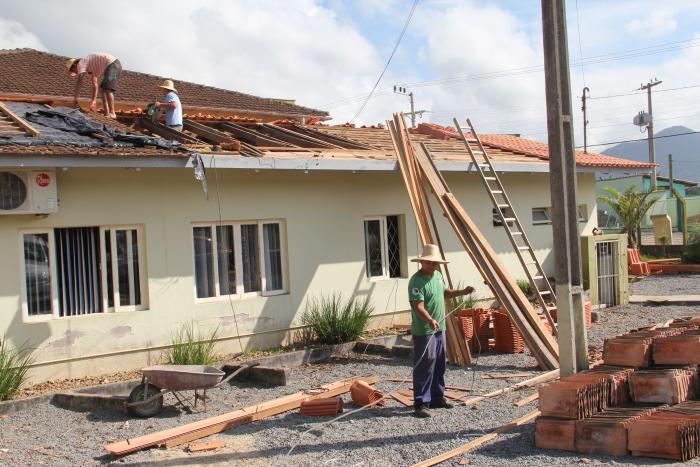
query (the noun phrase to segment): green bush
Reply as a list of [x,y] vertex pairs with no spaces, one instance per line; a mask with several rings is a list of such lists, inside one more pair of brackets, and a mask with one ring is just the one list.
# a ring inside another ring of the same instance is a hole
[[[455,306],[457,306],[461,309],[470,309],[475,308],[478,301],[478,297],[473,293],[468,295],[456,297],[454,300],[455,302]],[[457,287],[460,288],[462,287]]]
[[5,338],[0,340],[0,401],[10,400],[16,393],[25,380],[27,371],[33,360],[30,352],[27,348],[14,349],[10,348]]
[[688,243],[684,249],[683,258],[686,263],[691,263],[696,264],[700,263],[700,226],[693,226],[690,230],[689,234]]
[[361,337],[367,326],[374,309],[369,303],[369,296],[362,301],[355,299],[345,302],[340,293],[335,293],[329,296],[311,299],[307,304],[301,319],[303,325],[310,327],[319,342],[323,344],[337,344],[356,340]]
[[517,280],[517,285],[526,296],[530,300],[534,298],[535,295],[534,290],[531,283],[527,280]]
[[172,347],[166,351],[168,363],[179,365],[210,365],[217,362],[217,357],[214,351],[215,343],[218,333],[218,327],[212,331],[210,335],[204,335],[199,329],[195,334],[194,323],[190,322],[184,324],[173,336],[171,341]]

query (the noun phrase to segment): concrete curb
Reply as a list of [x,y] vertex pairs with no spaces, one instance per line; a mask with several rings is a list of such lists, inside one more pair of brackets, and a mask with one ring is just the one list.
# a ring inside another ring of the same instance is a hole
[[679,305],[681,306],[696,305],[700,304],[700,295],[683,295],[661,296],[630,295],[629,302],[631,303],[649,305]]
[[[403,347],[411,344],[410,336],[402,335],[389,335],[336,345],[306,349],[249,361],[223,364],[222,368],[226,371],[226,367],[232,367],[245,363],[257,362],[261,365],[248,371],[250,380],[270,384],[286,385],[289,368],[317,362],[342,355],[367,344],[375,344],[389,348],[394,346]],[[84,409],[106,408],[113,409],[123,403],[121,398],[126,396],[141,380],[132,380],[80,388],[68,391],[37,396],[23,399],[0,402],[0,415],[7,415],[44,404],[53,403],[60,407]],[[406,350],[396,349],[401,353]]]

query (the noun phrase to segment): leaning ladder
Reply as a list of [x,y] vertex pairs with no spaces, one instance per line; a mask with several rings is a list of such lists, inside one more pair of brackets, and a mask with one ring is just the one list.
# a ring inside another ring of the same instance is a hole
[[[530,283],[536,292],[536,297],[544,315],[550,324],[556,336],[558,330],[549,312],[557,308],[549,304],[555,302],[556,298],[552,287],[525,233],[506,192],[477,133],[469,119],[467,119],[468,127],[462,128],[455,117],[454,123],[477,171],[491,199],[496,211]],[[483,157],[483,161],[477,160],[476,154],[469,143],[477,143],[480,153]],[[462,130],[468,130],[473,137],[469,140]]]

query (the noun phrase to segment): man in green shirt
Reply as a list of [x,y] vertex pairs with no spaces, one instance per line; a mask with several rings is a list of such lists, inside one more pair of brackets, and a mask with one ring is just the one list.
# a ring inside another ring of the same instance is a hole
[[421,255],[411,261],[420,262],[421,268],[410,278],[408,289],[412,313],[412,322],[411,329],[414,345],[413,373],[414,415],[420,418],[430,417],[429,408],[453,408],[444,398],[446,361],[444,330],[445,326],[445,300],[472,293],[474,289],[469,286],[461,290],[446,289],[439,269],[440,265],[449,263],[441,255],[436,245],[426,244]]

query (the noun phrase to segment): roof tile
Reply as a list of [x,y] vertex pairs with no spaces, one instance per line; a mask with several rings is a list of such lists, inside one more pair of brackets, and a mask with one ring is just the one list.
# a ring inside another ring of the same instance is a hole
[[[30,96],[51,96],[59,98],[72,98],[75,86],[75,78],[68,77],[64,64],[66,57],[26,48],[22,49],[0,50],[0,94],[18,94]],[[185,107],[195,107],[223,109],[236,112],[268,113],[282,116],[307,117],[328,117],[327,112],[297,105],[277,99],[264,98],[242,93],[183,81],[173,80]],[[120,78],[118,90],[116,94],[117,101],[125,101],[145,103],[153,101],[160,97],[157,87],[165,78],[154,75],[124,70]],[[85,79],[80,96],[90,98],[89,83]]]

